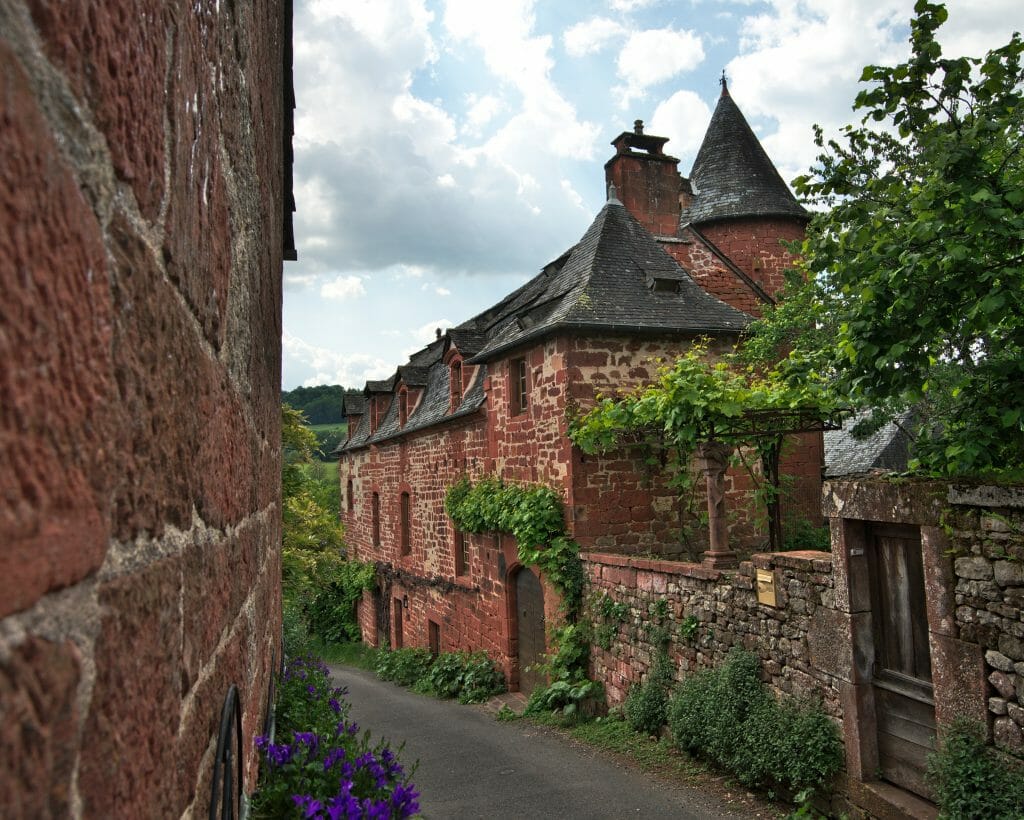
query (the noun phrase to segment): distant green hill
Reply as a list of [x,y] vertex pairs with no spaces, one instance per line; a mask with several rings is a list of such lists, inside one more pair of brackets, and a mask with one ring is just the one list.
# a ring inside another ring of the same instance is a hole
[[299,387],[289,391],[282,391],[282,402],[302,411],[306,416],[308,425],[339,424],[344,421],[341,414],[342,395],[345,389],[340,385],[322,385],[311,387]]

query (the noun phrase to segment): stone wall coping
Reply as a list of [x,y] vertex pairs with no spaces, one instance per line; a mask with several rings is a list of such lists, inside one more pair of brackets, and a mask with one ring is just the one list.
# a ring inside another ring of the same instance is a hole
[[774,567],[786,568],[811,572],[830,572],[832,565],[832,555],[827,552],[812,550],[793,551],[770,553],[758,553],[751,556],[751,560],[755,567],[762,569],[770,569]]
[[1024,508],[1024,487],[1019,486],[971,485],[959,485],[955,484],[949,486],[947,498],[950,504],[976,506],[990,508]]
[[712,581],[718,581],[723,575],[723,571],[710,569],[698,563],[642,558],[608,553],[592,552],[581,552],[581,559],[595,564],[616,566]]

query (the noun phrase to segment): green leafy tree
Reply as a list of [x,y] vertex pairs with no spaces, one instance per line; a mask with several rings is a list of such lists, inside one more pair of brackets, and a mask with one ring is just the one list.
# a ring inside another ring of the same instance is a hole
[[[811,370],[834,373],[838,390],[891,416],[907,408],[915,407],[922,422],[915,452],[919,465],[931,472],[957,474],[1024,466],[1024,114],[1020,34],[982,58],[944,58],[935,33],[948,16],[945,7],[919,0],[911,26],[912,56],[897,66],[867,66],[861,79],[870,86],[858,94],[854,108],[864,113],[860,124],[847,126],[838,139],[825,142],[819,128],[817,142],[823,150],[815,169],[795,182],[798,193],[829,209],[814,216],[802,250],[807,284],[791,307],[784,307],[754,328],[763,348],[790,346],[785,370],[795,379]],[[825,316],[824,324],[802,334],[793,319]]]

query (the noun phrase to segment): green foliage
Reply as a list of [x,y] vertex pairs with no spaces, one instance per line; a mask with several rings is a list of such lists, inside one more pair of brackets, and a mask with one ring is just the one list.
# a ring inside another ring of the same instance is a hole
[[442,653],[435,660],[429,671],[421,681],[429,693],[444,698],[456,698],[461,703],[479,703],[505,690],[504,677],[486,652],[478,651],[473,653],[463,652]]
[[547,712],[559,712],[563,717],[576,719],[583,716],[586,702],[596,700],[604,693],[601,683],[584,678],[573,680],[556,680],[549,687],[535,689],[528,701],[525,714],[537,714]]
[[965,718],[958,718],[943,734],[939,749],[928,757],[928,780],[934,789],[942,817],[954,820],[1007,820],[1024,817],[1024,792],[1021,788],[1023,771],[1015,771],[1000,760],[992,747],[985,744],[983,727]]
[[341,424],[344,420],[341,415],[342,397],[345,388],[339,385],[318,385],[311,387],[299,387],[289,391],[282,391],[282,401],[299,410],[309,419],[311,425]]
[[306,606],[306,613],[309,633],[329,644],[361,641],[361,633],[356,616],[356,606],[365,590],[373,587],[377,573],[373,564],[344,559],[331,554],[316,562],[309,576],[309,589]]
[[317,437],[317,450],[315,454],[320,463],[332,463],[332,453],[339,444],[347,440],[347,424],[310,424],[311,429]]
[[393,682],[404,687],[411,687],[428,673],[435,659],[428,649],[409,647],[379,653],[375,661],[375,672],[381,679]]
[[865,67],[854,109],[863,113],[859,126],[847,126],[839,139],[825,142],[819,129],[817,140],[823,151],[811,173],[795,181],[797,192],[828,209],[815,214],[802,249],[807,279],[800,296],[807,315],[826,315],[828,327],[823,337],[796,339],[792,362],[812,361],[835,374],[837,389],[892,416],[913,406],[921,424],[914,452],[920,469],[936,474],[960,474],[1021,467],[1024,462],[1024,80],[1021,64],[1024,43],[1019,34],[983,58],[944,58],[936,34],[948,16],[945,7],[919,0],[911,24],[911,58],[903,64]]
[[670,704],[668,722],[678,745],[684,750],[706,757],[729,771],[747,786],[782,787],[806,800],[808,793],[826,784],[843,765],[843,747],[837,728],[819,707],[789,699],[778,702],[759,678],[760,662],[754,655],[733,649],[724,665],[717,669],[698,672],[684,680]]
[[685,617],[681,622],[679,626],[679,633],[682,640],[688,643],[695,639],[700,625],[700,620],[692,614]]
[[543,484],[523,485],[507,484],[492,475],[473,483],[465,476],[449,488],[445,500],[446,512],[460,530],[471,533],[510,532],[516,539],[519,559],[522,564],[536,566],[562,596],[561,606],[568,622],[550,633],[556,650],[542,666],[551,683],[547,690],[539,689],[531,693],[530,708],[537,709],[542,702],[572,715],[581,700],[596,696],[601,687],[587,679],[590,631],[575,622],[582,604],[584,576],[577,543],[565,536],[565,524],[561,498],[555,490]]
[[654,666],[650,671],[647,680],[641,684],[632,686],[624,704],[624,713],[627,721],[634,730],[651,735],[657,735],[660,729],[666,723],[669,694],[673,683],[672,666],[666,647],[662,645],[656,653]]
[[607,651],[611,649],[612,644],[621,624],[625,622],[629,616],[630,611],[628,605],[616,601],[605,592],[592,597],[589,602],[589,609],[593,618],[601,622],[594,623],[592,630],[592,637],[594,644]]
[[804,517],[788,522],[784,531],[784,538],[781,550],[787,551],[806,550],[813,550],[829,552],[831,548],[830,531],[827,526],[815,526]]
[[285,597],[282,602],[282,626],[284,651],[287,656],[296,657],[306,652],[311,640],[304,614],[298,601]]
[[392,651],[379,651],[374,661],[374,671],[382,680],[389,680],[418,692],[444,698],[456,698],[462,703],[479,703],[505,690],[504,677],[487,653],[482,651],[441,653],[435,657],[425,648],[403,648]]
[[519,559],[523,564],[536,566],[563,596],[563,610],[574,613],[582,600],[583,573],[576,543],[565,537],[565,525],[561,498],[555,490],[543,484],[524,485],[507,484],[492,475],[473,483],[465,476],[448,489],[445,502],[446,511],[460,530],[471,533],[510,532],[517,541]]

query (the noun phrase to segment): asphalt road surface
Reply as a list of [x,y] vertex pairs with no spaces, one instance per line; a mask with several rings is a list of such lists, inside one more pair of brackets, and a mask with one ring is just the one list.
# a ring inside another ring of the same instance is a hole
[[352,718],[375,737],[386,737],[394,747],[405,741],[401,761],[408,766],[419,759],[413,781],[420,792],[421,812],[430,820],[454,818],[596,820],[607,818],[742,818],[752,816],[721,802],[715,795],[641,774],[598,752],[577,746],[561,735],[523,721],[499,722],[482,708],[422,696],[378,679],[369,672],[336,665],[331,667],[335,682],[348,687]]

